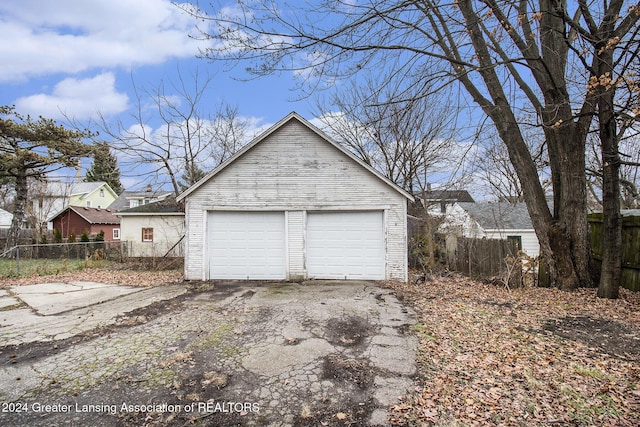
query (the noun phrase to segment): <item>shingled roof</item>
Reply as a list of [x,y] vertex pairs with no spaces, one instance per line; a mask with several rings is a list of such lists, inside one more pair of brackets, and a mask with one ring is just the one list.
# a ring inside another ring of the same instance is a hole
[[184,213],[184,206],[176,202],[175,196],[170,196],[165,199],[132,208],[121,210],[117,213],[118,215],[123,214],[125,215],[130,214],[161,214],[180,213]]
[[[446,201],[469,202],[475,202],[475,201],[467,190],[430,190],[426,192],[426,201]],[[417,193],[416,197],[422,198],[422,193]]]
[[74,212],[91,224],[120,224],[120,218],[116,217],[113,210],[107,209],[88,207],[69,206],[64,210],[57,215],[56,216],[60,215],[68,210],[70,210]]
[[470,203],[462,202],[458,204],[485,230],[505,229],[534,229],[525,203],[490,202]]

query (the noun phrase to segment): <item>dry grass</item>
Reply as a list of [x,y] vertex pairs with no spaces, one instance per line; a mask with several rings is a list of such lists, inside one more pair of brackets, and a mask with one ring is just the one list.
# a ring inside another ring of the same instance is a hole
[[35,272],[29,275],[22,275],[19,277],[0,277],[0,288],[15,286],[54,282],[91,281],[112,284],[118,284],[143,287],[156,286],[161,284],[178,282],[183,280],[183,270],[159,270],[161,271],[142,270],[129,266],[116,263],[103,263],[97,266],[92,265],[74,269],[59,269],[51,272],[47,271],[41,273]]

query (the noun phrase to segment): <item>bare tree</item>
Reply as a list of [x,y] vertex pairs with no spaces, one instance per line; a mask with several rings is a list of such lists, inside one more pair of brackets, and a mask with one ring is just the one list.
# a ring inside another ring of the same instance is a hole
[[[606,108],[612,86],[600,80],[623,74],[629,61],[617,61],[624,55],[635,55],[640,7],[636,2],[615,1],[570,3],[560,0],[519,1],[459,0],[451,3],[427,0],[391,2],[373,0],[362,2],[320,0],[295,8],[280,8],[272,1],[239,2],[237,8],[225,8],[208,13],[195,7],[188,11],[214,26],[204,29],[203,35],[215,41],[202,55],[213,60],[223,58],[250,64],[246,68],[259,75],[285,70],[310,70],[305,74],[313,89],[324,78],[351,75],[363,70],[391,69],[390,76],[412,81],[414,85],[428,87],[424,82],[438,80],[445,86],[455,80],[494,124],[520,182],[526,203],[554,284],[565,290],[592,283],[592,262],[588,239],[585,160],[586,137],[595,116],[604,140],[611,131],[610,108]],[[551,174],[554,201],[553,209],[549,209],[534,157],[525,139],[520,119],[522,111],[528,113],[545,143]],[[432,58],[441,59],[448,67],[434,73],[427,65]],[[606,148],[607,156],[615,156],[615,146]],[[610,169],[604,175],[614,177],[616,170]],[[598,84],[588,86],[593,78]],[[618,251],[615,244],[609,250]]]
[[[492,125],[478,138],[479,141],[475,159],[475,174],[486,186],[488,192],[498,201],[511,202],[525,202],[524,192],[517,175],[510,160],[506,146],[502,143]],[[526,139],[534,159],[543,188],[546,194],[550,189],[550,181],[548,167],[548,161],[544,144],[536,139],[536,135],[534,134]]]
[[[362,84],[354,83],[331,98],[328,105],[319,105],[319,118],[338,141],[357,156],[404,189],[413,194],[421,193],[426,189],[430,179],[434,179],[437,172],[444,174],[456,168],[456,164],[450,161],[453,142],[455,116],[452,109],[440,102],[441,95],[435,93],[427,97],[421,97],[412,92],[415,88],[404,88],[400,86],[386,87],[379,83],[377,78],[371,77]],[[335,108],[340,112],[334,114]]]
[[[143,168],[146,179],[155,178],[159,185],[164,185],[163,178],[168,177],[170,186],[176,194],[192,185],[205,176],[208,171],[212,169],[240,148],[248,139],[248,125],[238,114],[238,109],[221,102],[216,111],[208,111],[210,104],[207,99],[208,89],[213,80],[210,76],[202,77],[197,70],[193,75],[186,78],[178,72],[178,82],[169,82],[161,81],[158,86],[148,89],[135,90],[136,100],[136,110],[131,116],[135,124],[130,125],[120,120],[114,125],[109,124],[106,119],[102,118],[102,128],[113,140],[112,147],[124,155],[120,160],[124,167],[129,167],[134,173],[141,170],[140,163],[152,169]],[[155,130],[151,124],[159,121],[160,125]],[[149,102],[154,108],[148,108]]]
[[249,120],[241,116],[237,106],[226,105],[220,105],[216,115],[215,120],[209,124],[207,131],[208,139],[213,142],[208,148],[208,154],[212,162],[211,166],[216,167],[222,163],[234,154],[254,136],[251,130],[251,124]]
[[[640,141],[637,135],[634,135],[621,141],[619,149],[621,158],[620,179],[621,190],[620,201],[620,207],[623,209],[636,209],[640,208],[640,169],[636,165],[640,164]],[[594,135],[588,139],[587,156],[587,171],[588,185],[590,209],[596,211],[602,211],[602,174],[603,166],[600,143],[598,138]]]

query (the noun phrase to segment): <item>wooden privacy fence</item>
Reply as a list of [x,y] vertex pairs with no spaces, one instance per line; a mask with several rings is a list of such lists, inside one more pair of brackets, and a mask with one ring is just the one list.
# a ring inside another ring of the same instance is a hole
[[[522,265],[519,259],[519,251],[518,242],[511,240],[489,239],[479,239],[458,237],[455,246],[455,255],[449,258],[450,267],[472,278],[497,278],[512,287],[518,287],[522,285]],[[448,241],[447,246],[451,248],[452,244]]]
[[[640,210],[624,211],[622,220],[623,224],[622,236],[623,248],[622,273],[621,287],[635,291],[640,291]],[[603,213],[597,213],[588,215],[588,220],[590,225],[591,239],[591,247],[597,267],[600,268],[603,255]]]

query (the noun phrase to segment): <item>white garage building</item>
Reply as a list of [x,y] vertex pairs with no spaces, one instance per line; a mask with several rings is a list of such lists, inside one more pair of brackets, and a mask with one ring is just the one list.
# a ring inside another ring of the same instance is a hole
[[291,113],[178,197],[178,201],[184,201],[186,219],[185,276],[186,280],[233,279],[253,280],[258,279],[283,280],[325,279],[407,280],[407,200],[412,200],[411,196],[330,139],[326,135],[296,113]]

